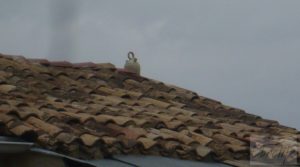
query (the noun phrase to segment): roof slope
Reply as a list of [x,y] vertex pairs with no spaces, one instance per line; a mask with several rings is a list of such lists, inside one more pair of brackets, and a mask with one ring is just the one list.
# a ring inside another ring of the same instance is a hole
[[46,60],[29,59],[19,56],[0,55],[0,135],[11,136],[17,136],[28,141],[34,141],[38,146],[61,153],[83,159],[94,159],[117,154],[135,154],[158,155],[196,160],[206,160],[211,158],[229,163],[239,163],[233,160],[250,160],[296,163],[299,158],[299,145],[300,133],[295,129],[282,126],[277,121],[266,120],[238,109],[224,105],[217,101],[201,96],[194,92],[147,78],[141,77],[125,71],[116,69],[111,63],[101,64],[88,63],[72,64],[68,62],[50,62]]

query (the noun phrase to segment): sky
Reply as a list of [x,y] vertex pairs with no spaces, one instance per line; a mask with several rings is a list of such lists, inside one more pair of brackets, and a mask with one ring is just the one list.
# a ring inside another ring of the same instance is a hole
[[52,60],[66,60],[74,62],[110,62],[119,67],[123,67],[129,51],[134,51],[141,66],[141,75],[192,90],[203,96],[209,97],[220,101],[227,105],[243,109],[250,113],[262,116],[263,118],[276,120],[285,125],[300,129],[300,112],[298,107],[300,98],[300,64],[300,18],[300,0],[253,0],[249,1],[233,0],[105,0],[0,0],[0,53],[19,55],[35,58],[46,58]]

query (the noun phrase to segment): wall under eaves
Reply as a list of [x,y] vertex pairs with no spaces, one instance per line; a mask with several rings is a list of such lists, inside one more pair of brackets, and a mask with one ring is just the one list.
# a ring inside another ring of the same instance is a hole
[[0,167],[46,167],[67,167],[64,162],[62,158],[58,157],[51,156],[37,153],[31,152],[22,152],[24,153],[10,154],[0,154]]

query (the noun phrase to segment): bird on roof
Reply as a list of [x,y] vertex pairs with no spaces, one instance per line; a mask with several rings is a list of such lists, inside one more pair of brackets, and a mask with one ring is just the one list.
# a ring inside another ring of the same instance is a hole
[[124,69],[130,72],[136,73],[136,74],[140,75],[140,65],[137,60],[137,59],[132,51],[131,50],[128,54],[128,61],[127,59],[124,67]]

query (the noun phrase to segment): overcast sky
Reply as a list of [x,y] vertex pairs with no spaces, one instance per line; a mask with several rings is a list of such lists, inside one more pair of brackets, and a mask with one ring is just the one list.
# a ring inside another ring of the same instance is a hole
[[103,62],[110,62],[119,67],[123,67],[127,52],[131,50],[136,53],[142,68],[142,75],[186,88],[197,92],[201,95],[220,100],[225,104],[244,109],[248,112],[259,115],[265,118],[278,120],[283,124],[300,129],[300,113],[299,109],[300,97],[300,53],[300,0],[149,0],[25,0],[0,0],[0,53],[23,55],[27,57],[36,57],[54,60],[66,60],[76,62],[84,61]]

